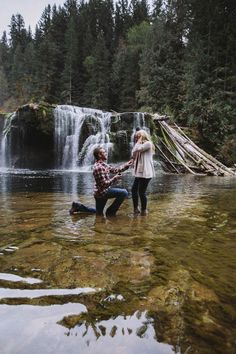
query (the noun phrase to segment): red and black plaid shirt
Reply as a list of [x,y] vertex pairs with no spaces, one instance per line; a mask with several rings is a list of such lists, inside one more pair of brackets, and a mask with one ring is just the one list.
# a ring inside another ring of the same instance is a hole
[[119,167],[113,167],[107,164],[102,160],[99,160],[95,162],[93,170],[93,175],[95,179],[94,194],[95,197],[104,197],[106,194],[110,186],[117,181],[118,177],[116,176],[112,176],[114,177],[110,178],[110,173],[112,173],[116,174],[125,170],[129,168],[129,165],[125,164]]

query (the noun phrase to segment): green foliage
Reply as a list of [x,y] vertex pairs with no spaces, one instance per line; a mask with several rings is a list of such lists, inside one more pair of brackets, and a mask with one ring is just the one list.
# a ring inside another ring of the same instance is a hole
[[119,0],[113,5],[113,0],[66,0],[64,5],[59,7],[48,5],[44,10],[33,34],[25,29],[24,19],[19,13],[11,18],[9,40],[4,32],[0,44],[0,106],[12,109],[28,101],[43,100],[56,103],[69,103],[119,111],[143,111],[164,113],[172,116],[183,125],[188,125],[197,130],[201,145],[210,152],[219,155],[221,159],[231,160],[227,140],[231,141],[235,133],[236,73],[235,60],[236,44],[235,21],[235,6],[233,1],[225,0],[206,1],[186,0],[154,0],[151,12],[147,0]]
[[181,84],[183,65],[181,61],[181,56],[174,49],[177,40],[174,34],[171,33],[164,24],[157,20],[152,27],[147,43],[142,53],[140,66],[141,76],[141,82],[140,89],[137,94],[138,101],[141,106],[146,105],[153,107],[154,111],[158,111],[162,113],[166,113],[171,109],[172,114],[176,112],[181,105],[180,94],[181,96]]
[[70,17],[66,33],[65,34],[65,49],[66,49],[64,69],[62,75],[61,85],[63,90],[63,97],[66,102],[71,104],[72,102],[76,101],[78,76],[77,61],[78,55],[78,44],[77,29],[76,16]]
[[3,67],[0,66],[0,105],[3,104],[4,100],[7,99],[9,93],[8,92],[8,84],[6,75],[4,71]]
[[186,93],[184,99],[184,105],[180,115],[185,123],[189,124],[196,127],[200,133],[201,143],[208,151],[214,154],[218,153],[222,156],[222,142],[235,131],[235,121],[236,111],[235,104],[236,100],[235,87],[235,62],[233,58],[236,47],[236,41],[234,33],[235,29],[233,17],[233,9],[230,1],[218,1],[210,2],[205,6],[201,3],[193,3],[191,13],[191,23],[189,35],[188,50],[186,53],[185,77]]
[[102,35],[98,38],[97,43],[92,54],[86,58],[84,64],[87,70],[88,80],[85,86],[84,95],[83,99],[86,105],[96,108],[107,109],[109,108],[109,94],[110,72],[109,57],[109,53],[105,45],[105,41]]
[[150,29],[150,25],[146,22],[143,22],[138,25],[131,27],[127,34],[127,42],[120,45],[114,59],[113,66],[112,79],[113,85],[113,93],[115,100],[114,105],[117,110],[127,110],[125,111],[133,110],[137,107],[136,96],[137,92],[139,88],[140,80],[140,69],[139,65],[140,59],[141,54],[147,40]]

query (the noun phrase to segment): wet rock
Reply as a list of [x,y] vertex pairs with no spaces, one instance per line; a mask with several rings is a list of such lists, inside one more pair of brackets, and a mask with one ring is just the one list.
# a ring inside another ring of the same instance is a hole
[[219,299],[218,297],[213,290],[208,288],[200,283],[195,282],[191,285],[191,289],[190,294],[192,300],[201,302],[202,301],[212,301],[218,303],[219,303]]
[[10,136],[11,142],[10,146],[11,152],[11,160],[15,168],[23,168],[26,166],[29,168],[47,168],[53,166],[53,139],[54,125],[53,114],[54,106],[44,103],[35,104],[31,103],[20,107],[17,109],[11,122],[10,131]]

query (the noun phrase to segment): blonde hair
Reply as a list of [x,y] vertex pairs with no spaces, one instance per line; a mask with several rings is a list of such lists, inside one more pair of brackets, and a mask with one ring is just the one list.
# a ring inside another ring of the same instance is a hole
[[144,130],[142,129],[138,131],[137,130],[136,137],[139,139],[141,136],[141,140],[143,144],[145,141],[150,141],[152,145],[152,149],[154,154],[155,152],[155,147],[153,143],[152,142],[151,136]]

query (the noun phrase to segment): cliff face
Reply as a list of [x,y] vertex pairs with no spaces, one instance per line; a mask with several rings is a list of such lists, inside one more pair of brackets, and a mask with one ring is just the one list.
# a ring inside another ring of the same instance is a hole
[[46,104],[28,104],[18,108],[13,117],[6,118],[11,120],[8,125],[7,130],[9,130],[8,139],[8,149],[10,150],[11,160],[11,167],[20,168],[53,168],[53,133],[54,129],[53,124],[53,111],[54,107]]
[[[54,119],[54,111],[55,107],[46,103],[40,104],[29,104],[19,107],[9,123],[8,124],[9,136],[9,146],[11,158],[11,167],[19,168],[42,169],[54,168],[58,166],[55,165],[54,136],[55,132]],[[142,116],[142,123],[140,120],[139,113],[128,112],[128,113],[115,114],[111,116],[110,126],[107,131],[112,147],[111,162],[122,161],[130,158],[131,143],[134,127],[139,125],[148,127],[152,133],[153,127],[152,117],[146,114]],[[79,154],[88,137],[95,135],[101,130],[101,125],[95,115],[91,114],[86,116],[81,127],[77,154]],[[69,128],[68,133],[68,141],[71,137],[71,133]],[[0,119],[0,125],[3,120]],[[68,124],[67,119],[65,124]]]

